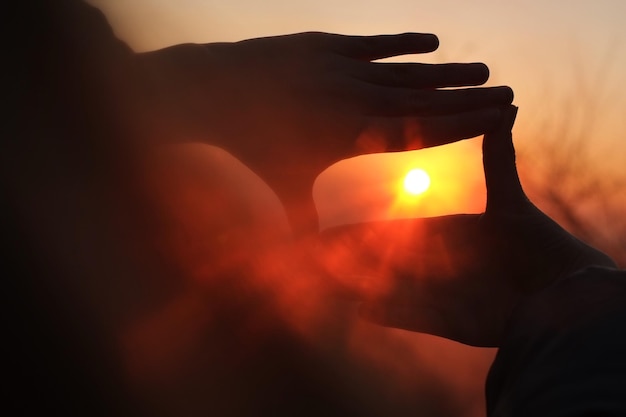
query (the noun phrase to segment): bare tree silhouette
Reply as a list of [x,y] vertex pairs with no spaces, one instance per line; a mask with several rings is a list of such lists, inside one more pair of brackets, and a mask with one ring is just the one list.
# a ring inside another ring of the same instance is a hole
[[[626,154],[626,144],[602,150],[597,133],[605,122],[605,113],[620,98],[614,96],[611,86],[617,79],[613,63],[613,53],[608,51],[594,71],[587,63],[577,62],[571,65],[574,84],[564,95],[543,101],[543,106],[532,110],[534,124],[519,136],[516,144],[518,151],[520,170],[528,193],[537,204],[572,233],[609,254],[622,268],[626,265],[626,170],[618,168],[621,164],[619,156]],[[616,48],[607,48],[612,51]]]

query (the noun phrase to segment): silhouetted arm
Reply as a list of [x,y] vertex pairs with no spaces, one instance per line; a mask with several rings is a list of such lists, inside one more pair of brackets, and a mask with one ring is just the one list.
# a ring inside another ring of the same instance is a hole
[[504,339],[490,371],[486,387],[488,417],[534,416],[541,417],[626,416],[626,286],[626,272],[604,267],[589,267],[557,282],[518,306],[509,321]]

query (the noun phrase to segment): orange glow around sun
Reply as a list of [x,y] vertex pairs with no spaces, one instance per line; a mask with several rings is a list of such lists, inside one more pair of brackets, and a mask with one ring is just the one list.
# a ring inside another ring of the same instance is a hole
[[466,140],[438,147],[395,153],[364,155],[344,160],[330,167],[318,177],[314,189],[314,196],[322,229],[335,225],[399,218],[431,217],[461,213],[481,213],[485,206],[486,196],[482,164],[481,140]]
[[409,193],[413,195],[418,195],[423,193],[429,189],[431,182],[430,178],[427,172],[420,168],[416,168],[409,171],[406,175],[404,179],[404,190]]

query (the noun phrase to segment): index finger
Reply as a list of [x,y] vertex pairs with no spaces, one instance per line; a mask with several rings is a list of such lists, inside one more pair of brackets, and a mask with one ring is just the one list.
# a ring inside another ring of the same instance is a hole
[[335,50],[342,55],[356,59],[368,61],[392,57],[401,55],[431,52],[437,49],[439,45],[439,41],[436,35],[432,34],[412,33],[404,33],[402,34],[366,36],[355,36],[337,35]]
[[513,144],[511,131],[517,114],[517,107],[512,105],[503,110],[503,116],[498,127],[494,130],[485,134],[483,141],[483,160],[485,179],[487,191],[487,212],[509,212],[517,210],[521,203],[527,202],[527,198],[523,190],[517,173],[515,151]]

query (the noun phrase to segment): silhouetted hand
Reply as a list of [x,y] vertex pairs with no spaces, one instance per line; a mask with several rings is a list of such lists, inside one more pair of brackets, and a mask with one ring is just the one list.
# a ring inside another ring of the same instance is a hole
[[488,68],[483,64],[451,64],[383,63],[370,61],[398,55],[429,52],[438,48],[438,38],[429,34],[409,34],[374,36],[349,36],[321,33],[302,33],[293,35],[247,40],[242,42],[199,45],[180,45],[154,52],[140,55],[140,63],[145,66],[156,103],[164,106],[163,131],[186,140],[197,139],[223,147],[259,174],[277,193],[286,206],[291,222],[299,228],[316,230],[316,217],[311,194],[312,182],[322,170],[338,160],[363,153],[424,148],[480,135],[494,127],[500,115],[498,108],[512,101],[512,90],[506,87],[437,90],[438,88],[481,85],[488,79]]
[[589,265],[615,266],[609,257],[575,238],[535,207],[525,196],[518,178],[510,130],[515,118],[516,108],[511,106],[506,112],[497,131],[485,135],[483,145],[484,165],[487,188],[487,209],[483,215],[455,215],[436,218],[399,220],[342,226],[325,232],[327,244],[327,263],[331,270],[363,297],[360,313],[366,319],[387,326],[434,334],[476,346],[498,346],[507,320],[517,303],[555,281]]

